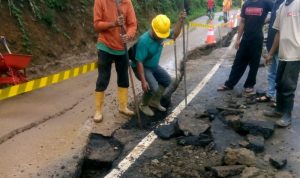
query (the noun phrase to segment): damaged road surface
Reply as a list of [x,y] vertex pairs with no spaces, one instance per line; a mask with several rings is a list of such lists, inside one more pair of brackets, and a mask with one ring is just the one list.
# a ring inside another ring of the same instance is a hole
[[[300,144],[295,142],[299,138],[297,131],[300,125],[299,120],[294,120],[292,126],[286,129],[276,128],[272,119],[264,117],[262,111],[269,108],[268,103],[256,103],[253,96],[243,97],[241,81],[233,91],[217,92],[217,87],[223,84],[229,74],[235,53],[235,49],[231,47],[217,48],[206,54],[199,55],[199,50],[203,51],[205,47],[199,48],[190,53],[187,68],[188,106],[184,106],[184,88],[182,82],[172,96],[167,115],[157,114],[161,117],[166,117],[166,121],[159,122],[159,118],[146,118],[150,122],[144,130],[140,130],[133,124],[126,124],[114,133],[113,137],[121,142],[124,146],[121,156],[113,162],[111,169],[104,177],[128,177],[132,178],[149,177],[184,177],[207,178],[221,177],[244,178],[261,177],[274,178],[300,177],[300,154]],[[263,76],[266,76],[264,68],[260,68],[257,87],[262,89],[267,86]],[[295,116],[300,116],[296,108]],[[161,126],[153,127],[160,122]],[[81,177],[96,177],[91,175]],[[295,108],[300,107],[297,103]],[[298,92],[296,98],[300,97]]]
[[[19,116],[7,117],[5,121],[7,125],[6,130],[2,130],[0,149],[1,164],[0,177],[72,177],[95,178],[103,177],[154,178],[158,177],[173,178],[179,177],[204,178],[222,177],[243,178],[279,178],[300,177],[300,148],[299,139],[300,121],[295,119],[290,127],[286,129],[281,129],[274,127],[274,120],[263,116],[262,111],[270,108],[268,103],[255,103],[255,96],[244,97],[242,93],[243,78],[233,91],[221,92],[216,91],[217,87],[223,84],[229,74],[236,50],[229,46],[234,32],[230,33],[223,41],[218,43],[214,46],[204,46],[198,47],[204,40],[208,29],[190,30],[196,37],[191,39],[189,49],[188,60],[186,64],[187,80],[188,106],[184,105],[184,89],[183,82],[177,83],[172,90],[173,94],[163,98],[162,105],[169,107],[167,112],[156,111],[156,116],[151,118],[142,115],[143,123],[143,129],[139,129],[136,122],[136,118],[127,119],[115,111],[117,104],[114,94],[115,90],[111,85],[106,95],[109,101],[105,109],[106,117],[101,124],[94,124],[91,119],[94,109],[92,99],[93,85],[96,74],[91,73],[63,84],[58,84],[61,88],[54,86],[10,100],[1,106],[7,108],[14,100],[25,101],[34,101],[40,105],[38,112],[31,119],[35,121],[35,125],[31,125],[23,118],[29,118],[28,112],[22,110],[22,101],[18,106],[20,110]],[[162,65],[174,76],[174,59],[172,59],[173,47],[169,46],[164,49]],[[257,89],[266,89],[266,72],[264,68],[259,68]],[[294,117],[299,119],[300,113],[299,97],[300,92],[296,92]],[[20,126],[10,131],[10,124],[19,120]],[[78,88],[74,97],[68,90]],[[10,116],[9,110],[5,110],[0,114]],[[178,58],[182,58],[182,54],[178,53]],[[199,18],[202,22],[207,19]],[[66,102],[64,97],[70,98]],[[44,114],[46,110],[50,116]],[[43,120],[38,119],[41,114]],[[178,40],[178,45],[183,41]],[[46,105],[48,99],[50,104]],[[1,124],[5,126],[3,120]]]
[[[85,74],[48,87],[5,100],[1,101],[0,120],[0,177],[77,177],[83,169],[82,168],[87,142],[90,133],[96,133],[108,137],[113,137],[120,141],[124,146],[121,155],[113,162],[112,167],[125,155],[131,151],[134,146],[138,144],[140,140],[146,136],[149,131],[154,129],[159,122],[169,114],[167,113],[157,113],[157,118],[144,118],[145,130],[136,129],[136,124],[132,122],[128,122],[129,118],[118,112],[117,107],[115,82],[117,83],[116,73],[112,71],[111,81],[105,93],[106,101],[104,109],[105,118],[101,124],[95,124],[92,119],[95,110],[94,97],[94,88],[97,75],[97,71],[93,71]],[[203,28],[194,28],[190,29],[189,50],[194,49],[205,43],[207,33],[207,29]],[[161,64],[175,79],[174,50],[174,46],[166,46],[163,51]],[[182,37],[177,38],[177,47],[178,67],[182,57]],[[133,96],[130,89],[129,94],[129,107],[133,110]],[[142,89],[136,79],[136,93],[141,94]],[[194,22],[205,23],[208,17],[200,17]],[[223,28],[221,34],[226,35],[231,29],[227,28]],[[177,105],[178,103],[171,101],[171,105]],[[96,59],[98,56],[90,56],[90,58]],[[164,100],[164,104],[168,104],[169,100]],[[215,48],[210,48],[206,51],[211,51]]]

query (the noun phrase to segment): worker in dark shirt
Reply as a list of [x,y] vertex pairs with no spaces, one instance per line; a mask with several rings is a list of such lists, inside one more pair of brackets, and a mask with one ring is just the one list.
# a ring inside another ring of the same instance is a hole
[[260,61],[262,51],[263,39],[263,32],[262,30],[267,14],[272,10],[273,4],[271,1],[265,0],[247,0],[243,5],[241,12],[241,18],[239,27],[238,31],[238,35],[236,40],[235,47],[237,50],[236,56],[230,73],[229,78],[224,84],[224,85],[218,88],[218,91],[232,90],[241,78],[243,75],[248,65],[249,65],[250,69],[246,80],[244,84],[244,90],[245,94],[250,94],[254,93],[254,86],[256,83],[256,77]]

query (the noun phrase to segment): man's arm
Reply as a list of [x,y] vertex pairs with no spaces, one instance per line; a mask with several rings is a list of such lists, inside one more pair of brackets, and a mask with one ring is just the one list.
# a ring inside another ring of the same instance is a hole
[[150,90],[148,83],[145,78],[144,71],[143,63],[138,61],[137,62],[137,70],[142,86],[143,91],[146,92],[149,90]]
[[276,51],[278,50],[279,46],[280,32],[281,31],[277,31],[276,35],[275,36],[271,50],[270,49],[269,54],[273,56]]
[[96,0],[94,4],[94,27],[95,31],[100,32],[100,31],[104,31],[110,28],[116,27],[117,26],[116,22],[110,22],[104,21],[103,16],[103,11],[101,10],[102,8],[101,2],[98,0]]
[[150,88],[147,81],[145,77],[143,61],[145,61],[147,58],[149,54],[148,53],[147,43],[146,43],[142,40],[140,38],[138,42],[137,42],[135,58],[137,62],[137,70],[139,78],[141,82],[142,88],[144,92],[147,92]]
[[119,27],[120,26],[124,25],[125,22],[124,17],[123,15],[118,16],[116,20],[114,21],[105,21],[105,19],[103,19],[103,15],[102,6],[100,0],[96,0],[94,4],[94,28],[96,32],[99,32],[107,30],[111,28]]
[[[271,48],[267,55],[264,56],[265,60],[265,64],[271,63],[270,62],[273,57],[274,53],[278,50],[279,46],[280,36],[280,29],[281,17],[280,19],[281,10],[283,6],[281,5],[277,11],[276,14],[276,18],[273,25],[273,29],[277,30],[277,32],[274,38],[274,40]],[[289,27],[284,27],[287,28]]]
[[130,0],[129,2],[130,2],[127,16],[126,17],[126,27],[127,35],[129,39],[130,40],[131,40],[135,37],[137,28],[137,22],[135,12],[132,4]]
[[186,15],[186,12],[184,11],[180,13],[179,18],[176,24],[175,25],[174,30],[174,34],[173,39],[176,39],[179,35],[181,31],[182,26],[183,26]]
[[236,40],[235,47],[237,50],[239,47],[241,38],[244,32],[245,23],[245,19],[243,17],[242,19],[241,17],[239,26],[238,31],[238,35]]
[[266,56],[264,56],[265,60],[265,63],[266,65],[270,63],[270,62],[273,57],[274,53],[278,50],[279,46],[280,32],[281,31],[277,31],[276,36],[275,34],[274,40],[272,46],[272,47]]

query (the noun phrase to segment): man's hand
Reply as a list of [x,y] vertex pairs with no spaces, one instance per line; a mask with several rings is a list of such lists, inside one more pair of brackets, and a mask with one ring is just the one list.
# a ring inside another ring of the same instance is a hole
[[125,19],[123,15],[119,15],[121,16],[118,16],[116,21],[115,22],[115,26],[124,26],[125,24]]
[[179,21],[182,22],[184,21],[187,15],[185,10],[181,12],[180,11],[179,17]]
[[264,59],[264,64],[267,65],[270,63],[273,57],[273,56],[268,53],[269,54],[267,54],[263,56],[265,60]]
[[126,34],[124,35],[120,35],[121,37],[122,42],[124,43],[128,43],[130,41],[130,37]]
[[144,92],[148,92],[150,89],[149,85],[147,81],[142,81],[141,84],[142,84],[142,88]]

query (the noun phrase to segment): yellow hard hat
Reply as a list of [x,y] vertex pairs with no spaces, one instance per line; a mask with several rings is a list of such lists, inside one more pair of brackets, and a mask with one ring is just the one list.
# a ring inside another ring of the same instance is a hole
[[165,15],[159,14],[161,15],[157,15],[152,21],[152,28],[157,36],[160,38],[165,38],[169,37],[170,33],[170,29],[171,23],[169,18]]

